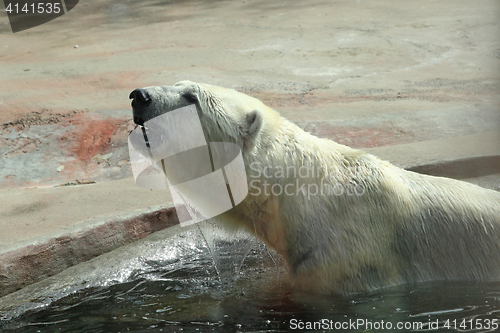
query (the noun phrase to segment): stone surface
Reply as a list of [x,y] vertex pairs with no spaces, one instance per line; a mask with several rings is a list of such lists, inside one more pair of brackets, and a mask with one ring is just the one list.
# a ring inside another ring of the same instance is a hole
[[[10,30],[6,15],[0,16],[0,155],[0,187],[24,187],[63,183],[77,179],[108,180],[131,176],[130,166],[122,163],[128,158],[125,139],[132,128],[128,95],[134,88],[152,85],[170,85],[185,79],[235,88],[261,99],[310,132],[355,147],[374,147],[463,136],[500,129],[500,6],[496,0],[486,0],[471,6],[469,1],[414,1],[399,3],[389,0],[370,2],[347,1],[325,2],[320,0],[304,1],[143,1],[97,0],[90,3],[81,3],[67,14],[44,25],[14,34]],[[113,153],[106,162],[94,157]]]
[[65,227],[65,233],[44,233],[36,239],[30,239],[30,244],[25,243],[15,243],[16,248],[0,252],[0,297],[56,274],[72,266],[91,259],[142,238],[162,229],[178,224],[177,216],[174,208],[167,206],[159,206],[147,210],[145,209],[115,215],[108,217],[88,220],[75,227]]
[[133,178],[121,179],[93,184],[38,188],[12,189],[1,189],[0,228],[0,295],[4,295],[32,283],[55,274],[75,264],[89,259],[144,237],[154,232],[179,223],[175,211],[170,194],[167,190],[155,190],[143,189],[135,186]]

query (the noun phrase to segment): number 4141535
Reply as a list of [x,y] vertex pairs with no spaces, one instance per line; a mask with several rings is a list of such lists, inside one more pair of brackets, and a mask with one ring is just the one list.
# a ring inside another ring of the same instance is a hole
[[477,319],[450,320],[446,320],[442,326],[447,329],[451,329],[474,330],[482,329],[491,330],[489,329],[497,330],[499,327],[499,319],[485,319],[475,318]]
[[6,8],[6,12],[10,14],[14,13],[15,14],[19,14],[23,13],[28,14],[53,14],[51,13],[57,14],[61,12],[60,3],[52,3],[49,2],[45,3],[37,3],[35,7],[35,3],[28,4],[26,3],[22,4],[16,3],[14,4],[10,2]]

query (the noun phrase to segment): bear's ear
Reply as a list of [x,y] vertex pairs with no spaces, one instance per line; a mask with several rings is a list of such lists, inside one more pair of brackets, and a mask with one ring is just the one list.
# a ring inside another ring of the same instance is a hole
[[262,126],[263,120],[262,111],[255,109],[246,114],[245,121],[245,125],[244,132],[245,130],[244,139],[245,146],[249,149],[253,148],[255,144],[256,139],[259,133]]
[[[188,84],[183,87],[184,89],[181,93],[181,95],[189,101],[193,103],[195,103],[199,102],[199,88],[197,85],[193,84]],[[178,82],[175,86],[180,85]]]

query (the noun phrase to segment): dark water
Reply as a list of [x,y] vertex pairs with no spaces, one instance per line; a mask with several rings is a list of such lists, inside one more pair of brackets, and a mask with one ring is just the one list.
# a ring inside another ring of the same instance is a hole
[[[1,332],[286,332],[290,331],[387,332],[500,332],[500,283],[477,284],[469,283],[428,283],[393,287],[373,292],[347,296],[319,295],[294,291],[286,282],[286,270],[276,255],[267,251],[262,244],[247,240],[232,242],[215,238],[209,241],[209,251],[192,245],[200,243],[198,238],[178,252],[170,256],[158,257],[159,250],[169,250],[163,245],[149,245],[138,249],[138,253],[123,254],[123,267],[112,268],[125,270],[134,266],[122,281],[96,280],[81,287],[45,306],[22,313],[12,319],[3,321]],[[133,264],[128,259],[135,256],[141,259]],[[181,240],[177,239],[174,245],[179,249]],[[104,271],[102,275],[109,275],[109,271]]]

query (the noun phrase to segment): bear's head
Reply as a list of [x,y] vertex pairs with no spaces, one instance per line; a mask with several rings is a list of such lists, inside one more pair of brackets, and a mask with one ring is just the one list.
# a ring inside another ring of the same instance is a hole
[[207,140],[211,142],[230,142],[238,144],[244,153],[254,149],[266,132],[266,118],[272,117],[279,118],[276,112],[266,106],[260,101],[245,94],[229,89],[204,84],[200,84],[189,81],[182,81],[172,86],[154,86],[136,89],[129,95],[132,100],[133,118],[135,123],[142,126],[149,120],[168,112],[190,105],[195,104]]

